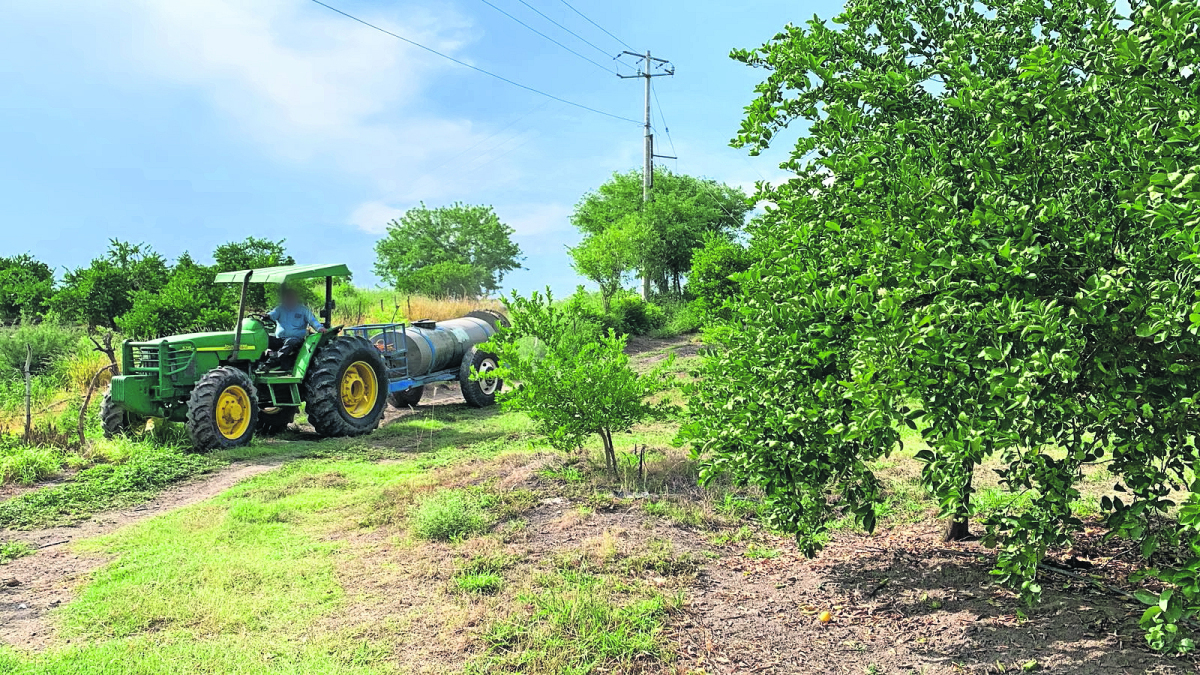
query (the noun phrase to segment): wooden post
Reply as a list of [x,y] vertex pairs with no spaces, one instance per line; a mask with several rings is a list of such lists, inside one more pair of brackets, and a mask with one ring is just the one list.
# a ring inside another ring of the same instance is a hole
[[78,433],[79,445],[82,450],[86,445],[85,430],[86,414],[95,389],[98,383],[100,376],[106,371],[112,371],[114,374],[118,372],[115,363],[103,367],[97,371],[91,379],[82,404],[78,421]]
[[25,418],[24,439],[26,443],[29,443],[31,438],[31,368],[33,349],[31,344],[26,345],[27,356],[24,368],[25,386]]

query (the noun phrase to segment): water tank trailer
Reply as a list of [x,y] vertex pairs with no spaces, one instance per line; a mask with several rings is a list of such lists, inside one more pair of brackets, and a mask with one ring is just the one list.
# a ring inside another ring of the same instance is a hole
[[471,406],[482,407],[494,404],[496,395],[503,383],[497,378],[470,379],[471,369],[484,374],[496,369],[498,364],[495,355],[478,350],[476,346],[486,341],[502,326],[508,326],[507,319],[497,311],[476,310],[463,317],[441,321],[415,321],[409,324],[399,323],[362,325],[344,329],[347,334],[365,337],[381,352],[386,366],[389,393],[388,400],[395,408],[416,405],[423,395],[425,384],[458,381],[464,398]]

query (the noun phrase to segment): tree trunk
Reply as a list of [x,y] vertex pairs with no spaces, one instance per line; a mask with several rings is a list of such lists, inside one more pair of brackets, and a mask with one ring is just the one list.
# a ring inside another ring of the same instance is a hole
[[614,481],[619,478],[618,474],[614,447],[611,435],[606,429],[599,432],[604,446],[606,467]]
[[604,314],[609,314],[610,310],[610,298],[611,294],[606,292],[602,291],[602,301]]
[[110,370],[116,375],[116,363],[104,367],[95,373],[90,382],[82,404],[78,421],[78,433],[79,445],[81,449],[86,446],[85,429],[86,414],[95,389],[101,375],[106,371]]
[[651,295],[651,281],[649,272],[643,272],[641,294],[643,300],[649,300]]
[[948,523],[943,535],[943,541],[948,542],[966,540],[972,538],[969,528],[970,501],[972,488],[973,474],[973,467],[967,466],[968,472],[961,507],[959,511]]
[[682,297],[681,282],[681,275],[677,272],[675,272],[673,281],[674,283],[674,293],[678,296]]

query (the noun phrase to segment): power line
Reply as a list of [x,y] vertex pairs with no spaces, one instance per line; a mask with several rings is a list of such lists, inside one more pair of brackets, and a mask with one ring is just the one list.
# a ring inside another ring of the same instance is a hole
[[640,124],[642,123],[636,120],[600,110],[556,96],[509,79],[465,62],[421,44],[385,29],[324,3],[320,0],[311,0],[316,4],[371,28],[438,56],[462,66],[517,87],[565,104],[591,112],[624,121]]
[[488,0],[482,0],[480,1],[489,6],[531,31],[578,57],[594,65],[607,73],[612,72],[607,67],[580,53],[531,26]]
[[[655,101],[658,107],[658,113],[669,142],[673,156],[678,157],[678,154],[675,147],[663,112],[663,107],[655,89],[652,84],[652,90]],[[676,158],[676,166],[678,166],[678,161]]]
[[606,56],[612,57],[611,54],[553,19],[539,10],[535,7],[524,0],[517,0],[522,4],[559,28],[565,31],[591,47]]
[[616,36],[571,5],[565,0],[559,0],[565,5],[577,14],[602,31],[619,42],[628,49],[632,51],[634,48]]

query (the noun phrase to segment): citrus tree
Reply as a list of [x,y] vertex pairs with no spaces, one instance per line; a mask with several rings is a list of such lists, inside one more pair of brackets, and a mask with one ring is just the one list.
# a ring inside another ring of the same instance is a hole
[[[1083,472],[1102,463],[1113,476],[1115,496],[1102,499],[1102,513],[1113,533],[1137,542],[1168,590],[1141,595],[1150,605],[1142,619],[1154,647],[1187,650],[1193,646],[1181,627],[1200,607],[1200,500],[1192,494],[1199,417],[1195,399],[1200,353],[1196,262],[1200,244],[1200,85],[1197,81],[1197,2],[1134,1],[1126,18],[1110,0],[967,2],[948,0],[851,0],[832,24],[819,19],[789,27],[759,49],[734,51],[733,58],[767,71],[734,144],[758,152],[795,124],[806,128],[784,165],[797,176],[781,186],[760,185],[758,198],[773,205],[749,230],[761,257],[739,278],[740,289],[708,336],[717,348],[702,363],[703,384],[690,392],[691,419],[683,433],[709,461],[704,476],[725,472],[765,489],[774,525],[795,534],[806,553],[819,551],[831,516],[848,512],[871,530],[881,489],[870,463],[899,449],[904,427],[921,447],[922,480],[941,505],[949,539],[967,535],[976,468],[988,457],[1000,460],[999,480],[1015,499],[982,522],[986,542],[998,548],[996,573],[1033,601],[1039,594],[1038,565],[1048,548],[1067,544],[1082,525],[1072,508]],[[1180,488],[1187,496],[1181,505],[1167,497]]]
[[608,471],[616,479],[618,467],[614,435],[630,430],[638,423],[664,418],[674,413],[676,407],[658,400],[656,395],[671,387],[670,358],[644,374],[633,370],[624,351],[627,337],[608,331],[606,335],[590,322],[578,298],[556,307],[548,290],[545,296],[535,292],[527,299],[514,292],[507,304],[512,327],[503,328],[480,348],[495,352],[501,367],[488,375],[517,383],[497,396],[503,409],[525,412],[554,448],[565,451],[577,449],[592,435],[600,438]]

